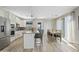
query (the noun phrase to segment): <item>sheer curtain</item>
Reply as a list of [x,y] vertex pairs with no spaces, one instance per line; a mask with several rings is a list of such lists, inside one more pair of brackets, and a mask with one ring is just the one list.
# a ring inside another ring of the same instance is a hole
[[69,42],[74,42],[75,40],[75,31],[74,24],[75,26],[73,16],[75,14],[72,13],[68,15],[65,17],[65,39]]

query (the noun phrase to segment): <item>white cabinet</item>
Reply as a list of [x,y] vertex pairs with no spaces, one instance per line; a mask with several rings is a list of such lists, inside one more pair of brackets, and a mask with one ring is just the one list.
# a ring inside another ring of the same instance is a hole
[[25,34],[24,32],[24,49],[27,49],[34,48],[34,35],[36,34],[32,33],[27,33]]
[[10,40],[12,42],[20,37],[22,37],[23,33],[23,31],[16,31],[14,36],[11,37]]
[[14,14],[10,13],[9,12],[9,17],[11,25],[12,24],[16,24],[16,16]]
[[2,9],[0,9],[0,16],[4,17],[5,15],[5,11]]

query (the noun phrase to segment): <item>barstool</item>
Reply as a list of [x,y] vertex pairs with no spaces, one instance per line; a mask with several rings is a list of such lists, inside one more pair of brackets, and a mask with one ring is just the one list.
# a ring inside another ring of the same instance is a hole
[[42,34],[40,33],[35,33],[35,38],[34,36],[35,40],[35,42],[36,44],[36,40],[39,38],[41,41],[42,44]]

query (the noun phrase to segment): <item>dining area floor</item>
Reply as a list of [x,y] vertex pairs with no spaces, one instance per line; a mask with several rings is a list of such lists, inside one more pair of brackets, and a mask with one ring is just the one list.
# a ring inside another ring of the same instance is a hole
[[23,37],[17,39],[13,42],[7,47],[0,51],[3,52],[78,52],[79,50],[79,46],[78,48],[79,45],[72,44],[75,48],[72,47],[63,41],[60,42],[59,40],[51,42],[52,41],[48,41],[47,36],[45,34],[43,38],[43,43],[37,43],[34,45],[34,49],[23,49]]

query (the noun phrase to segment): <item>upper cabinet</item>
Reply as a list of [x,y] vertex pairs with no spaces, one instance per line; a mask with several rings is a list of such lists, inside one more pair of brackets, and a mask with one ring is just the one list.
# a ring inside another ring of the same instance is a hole
[[0,9],[0,16],[4,17],[5,12],[3,11],[5,10]]
[[2,9],[0,9],[0,16],[3,17],[8,18],[9,16],[9,15],[8,11],[6,11]]
[[16,24],[16,16],[14,14],[10,13],[9,12],[9,17],[11,25],[12,24]]

